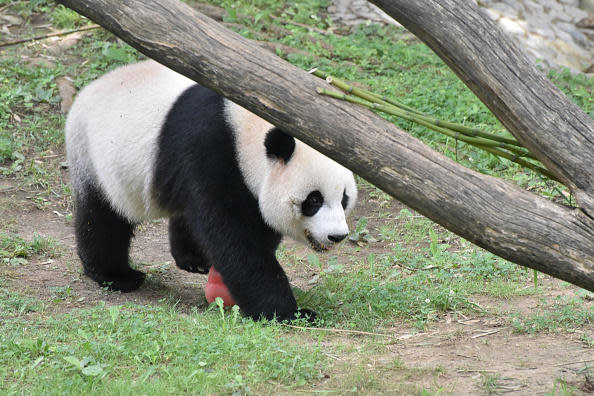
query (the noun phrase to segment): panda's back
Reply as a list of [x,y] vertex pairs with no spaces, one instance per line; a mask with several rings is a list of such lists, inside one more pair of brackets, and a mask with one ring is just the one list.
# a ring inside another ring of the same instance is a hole
[[66,140],[73,187],[77,193],[83,193],[87,183],[95,185],[118,212],[131,220],[138,221],[165,216],[155,201],[152,190],[157,144],[163,125],[172,106],[184,91],[196,83],[152,61],[146,61],[116,69],[90,84],[80,92],[71,110],[66,123]]

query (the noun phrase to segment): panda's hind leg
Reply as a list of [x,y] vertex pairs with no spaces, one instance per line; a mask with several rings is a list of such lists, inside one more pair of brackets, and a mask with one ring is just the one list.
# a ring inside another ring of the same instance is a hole
[[128,256],[130,241],[133,235],[134,225],[111,208],[102,195],[94,186],[88,185],[82,191],[76,194],[75,228],[78,254],[82,262],[85,274],[102,286],[106,286],[111,289],[126,292],[135,290],[143,283],[145,275],[141,272],[133,269],[129,266]]
[[169,236],[171,252],[177,266],[185,271],[204,274],[208,273],[210,265],[196,244],[191,232],[191,230],[183,216],[178,216],[170,218],[169,227]]

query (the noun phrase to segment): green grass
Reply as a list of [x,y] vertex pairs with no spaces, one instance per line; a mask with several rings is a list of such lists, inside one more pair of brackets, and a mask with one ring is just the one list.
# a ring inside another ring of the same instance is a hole
[[480,377],[482,377],[481,382],[482,387],[487,394],[493,394],[497,392],[498,384],[498,382],[500,379],[499,375],[495,374],[484,374]]
[[545,393],[545,396],[574,396],[583,395],[584,393],[571,384],[569,384],[561,378],[555,378],[553,388],[550,393]]
[[[443,118],[468,121],[483,127],[505,133],[490,113],[443,63],[424,45],[403,35],[403,29],[370,25],[357,27],[340,35],[325,35],[297,26],[280,23],[282,19],[312,26],[324,30],[333,29],[332,23],[324,14],[329,2],[312,0],[298,3],[261,0],[247,2],[211,1],[227,10],[226,20],[246,25],[239,31],[245,35],[259,33],[259,37],[301,49],[301,53],[281,54],[290,61],[306,69],[318,65],[340,77],[356,80],[381,92],[400,97],[405,103]],[[62,147],[63,118],[54,114],[58,123],[48,128],[44,117],[29,116],[25,110],[57,103],[56,77],[73,74],[75,87],[81,87],[108,70],[123,64],[133,62],[142,56],[130,47],[115,41],[107,32],[99,31],[86,36],[73,52],[85,59],[85,64],[62,64],[57,59],[54,67],[28,67],[14,58],[6,58],[1,66],[8,71],[4,75],[7,88],[4,93],[3,129],[5,146],[1,152],[5,163],[16,164],[24,171],[22,151],[34,146],[38,153],[53,146]],[[551,73],[552,79],[589,113],[594,107],[591,93],[594,83],[591,79],[562,71]],[[71,20],[71,25],[76,24],[74,14],[60,6],[53,7],[49,1],[38,0],[27,4],[20,4],[14,8],[26,16],[33,12],[46,12],[58,28],[58,20]],[[432,240],[430,247],[431,257],[413,257],[395,248],[394,259],[418,265],[432,265],[430,261],[441,260],[450,261],[445,265],[456,269],[454,262],[460,258],[437,250],[449,248]],[[434,224],[426,220],[417,222],[403,222],[407,231],[401,240],[407,245],[400,250],[410,250],[410,244],[417,240],[421,249],[426,243]],[[486,165],[483,170],[505,176],[500,160],[469,147],[466,157],[459,152],[459,160]],[[440,135],[415,127],[410,132],[424,138],[431,145],[452,155],[448,148],[449,141]],[[482,271],[483,254],[470,252],[467,260],[479,263],[474,271],[482,275],[497,277],[499,272]],[[535,179],[513,167],[510,172],[519,184],[541,183],[540,179]],[[21,109],[25,115],[25,127],[11,123],[8,109]],[[386,239],[397,239],[395,224],[385,224],[380,236]],[[269,25],[279,26],[292,33],[280,37],[270,34]],[[377,189],[377,194],[386,203],[391,199]],[[18,131],[35,131],[21,136]],[[415,233],[408,228],[419,228]]]
[[[528,315],[514,315],[511,322],[514,332],[522,334],[531,334],[545,332],[570,332],[574,329],[582,327],[591,327],[594,323],[594,305],[590,304],[585,304],[584,300],[578,297],[563,297],[559,296],[552,301],[545,299],[541,300],[541,306]],[[592,340],[585,339],[586,344]]]
[[240,317],[237,311],[223,313],[216,309],[208,313],[200,312],[181,313],[175,306],[160,303],[149,306],[130,304],[119,306],[108,306],[101,304],[91,308],[62,313],[40,312],[43,303],[10,294],[7,302],[0,304],[0,313],[3,318],[11,318],[0,323],[0,390],[5,394],[168,394],[258,393],[262,378],[282,385],[280,389],[301,386],[318,379],[324,359],[316,347],[293,343],[283,335],[279,326],[254,322]]
[[[328,343],[350,363],[338,376],[333,392],[380,393],[396,389],[408,394],[447,394],[438,384],[427,389],[418,380],[428,376],[437,383],[441,370],[407,367],[401,359],[387,365],[404,379],[398,384],[388,383],[382,371],[368,371],[367,363],[387,347],[383,340],[366,343],[354,338],[343,345],[330,334],[303,332],[243,319],[232,312],[178,308],[170,300],[112,306],[79,303],[74,283],[49,287],[50,297],[43,300],[12,289],[10,271],[36,257],[60,257],[63,247],[56,241],[38,234],[29,241],[4,229],[0,234],[0,394],[94,393],[101,394],[244,394],[307,392],[324,384],[323,374],[342,365],[327,357]],[[278,252],[279,261],[291,270],[305,267],[317,276],[308,291],[296,291],[299,305],[319,311],[319,326],[380,332],[392,326],[403,326],[416,331],[427,330],[446,316],[495,316],[502,312],[477,305],[479,297],[501,302],[524,295],[543,296],[543,287],[532,287],[532,273],[480,249],[409,210],[398,211],[391,197],[359,178],[358,185],[370,199],[369,212],[357,220],[351,243],[343,244],[337,253],[297,255],[299,249],[283,248]],[[389,96],[435,117],[468,124],[502,135],[508,134],[490,112],[428,48],[399,28],[368,25],[347,29],[334,27],[326,14],[327,1],[224,1],[211,1],[227,9],[226,20],[243,36],[279,43],[278,55],[305,70],[316,67]],[[62,174],[64,117],[60,113],[56,80],[68,76],[77,90],[118,65],[135,62],[143,56],[105,31],[99,30],[86,33],[76,46],[56,57],[41,45],[6,47],[0,53],[0,175],[26,191],[36,209],[47,210],[59,200],[68,218],[71,208],[68,203],[71,192]],[[392,120],[440,152],[473,169],[507,179],[553,199],[561,199],[556,184],[546,182],[515,165],[408,122]],[[568,333],[593,325],[592,305],[581,295],[553,300],[543,299],[537,310],[526,314],[511,309],[510,325],[517,334]],[[69,29],[89,22],[49,0],[19,1],[0,0],[0,5],[27,22],[40,12],[55,29]],[[594,118],[594,79],[557,70],[548,77],[585,111]],[[171,268],[170,263],[137,263],[154,278],[166,277]],[[476,383],[486,391],[496,390],[497,376],[485,376]],[[585,347],[593,348],[592,337],[584,332],[581,341]],[[51,62],[32,64],[27,60],[40,57]],[[36,32],[26,26],[24,36]],[[348,359],[357,356],[355,368]],[[558,381],[556,391],[566,386]]]
[[[276,42],[301,50],[295,53],[279,50],[278,54],[290,62],[306,70],[317,67],[341,78],[354,81],[369,87],[372,91],[394,97],[403,103],[441,119],[472,125],[493,133],[510,136],[491,113],[441,60],[425,45],[404,35],[402,29],[390,26],[361,25],[342,35],[324,34],[306,29],[281,24],[278,19],[287,19],[314,26],[318,29],[327,30],[334,28],[324,14],[325,2],[305,1],[302,10],[298,12],[293,9],[293,2],[279,2],[265,1],[240,3],[224,1],[211,1],[233,11],[230,21],[243,23],[245,27],[236,30],[244,36]],[[557,183],[544,180],[517,165],[414,124],[393,117],[385,116],[438,151],[466,166],[484,173],[512,180],[523,187],[538,191],[549,197],[564,200]],[[551,72],[551,78],[586,112],[594,115],[594,80],[583,76],[575,76],[567,71]],[[267,33],[269,23],[290,30],[291,34],[276,38]],[[279,18],[267,18],[272,14]]]
[[436,227],[425,218],[419,219],[413,218],[408,211],[404,211],[405,224],[400,224],[399,238],[405,241],[421,241],[417,247],[412,242],[405,246],[397,242],[391,252],[379,254],[370,253],[365,260],[355,259],[349,264],[340,264],[336,256],[326,256],[308,255],[309,266],[319,269],[319,279],[310,291],[299,294],[302,305],[317,307],[325,324],[335,326],[365,330],[392,325],[396,321],[410,323],[420,329],[449,312],[467,314],[485,314],[484,310],[473,301],[475,295],[479,294],[501,298],[537,293],[537,289],[526,289],[526,281],[531,279],[532,274],[515,265],[482,250],[474,248],[468,242],[456,241],[459,245],[456,250],[450,251],[451,245],[438,241],[453,237],[449,232],[432,230]]
[[[317,66],[342,78],[357,81],[378,92],[390,95],[409,105],[443,119],[472,124],[493,132],[507,134],[490,112],[426,46],[408,36],[399,28],[368,25],[326,34],[282,21],[286,20],[330,32],[335,28],[326,14],[327,1],[283,2],[261,0],[246,2],[212,1],[227,10],[226,21],[243,25],[236,30],[247,37],[263,39],[300,49],[296,52],[278,52],[283,58],[305,69]],[[415,220],[410,213],[404,212],[394,221],[386,221],[379,230],[369,230],[364,221],[360,221],[356,236],[363,246],[378,239],[393,244],[391,251],[374,256],[375,272],[371,274],[360,269],[366,262],[356,264],[353,272],[341,268],[323,276],[324,286],[307,294],[304,300],[319,301],[327,319],[335,314],[332,307],[339,302],[337,295],[353,304],[341,308],[345,317],[366,310],[357,301],[364,297],[371,299],[375,308],[370,317],[363,315],[360,325],[350,323],[352,327],[372,327],[392,316],[413,318],[418,325],[424,325],[426,319],[448,310],[472,310],[471,295],[478,293],[503,297],[518,294],[519,286],[529,276],[514,265],[475,248],[449,233],[441,235],[433,223],[425,219]],[[34,199],[40,209],[52,202],[45,197],[52,192],[52,182],[58,178],[56,167],[39,164],[36,160],[42,153],[61,151],[63,147],[63,117],[57,111],[59,99],[55,81],[60,77],[72,76],[74,86],[80,88],[110,69],[143,58],[135,50],[102,30],[86,34],[75,48],[68,50],[63,57],[53,57],[50,64],[31,65],[19,57],[22,48],[10,47],[0,59],[3,71],[0,81],[0,173],[41,187],[44,193]],[[553,186],[511,164],[407,122],[395,121],[436,149],[480,171],[515,180],[519,184],[555,196]],[[71,28],[88,22],[65,8],[44,0],[15,3],[11,10],[26,20],[40,11],[57,28]],[[551,73],[551,79],[588,113],[594,112],[593,79],[560,71]],[[378,199],[380,217],[392,199],[373,187],[369,197]],[[385,297],[395,293],[394,301],[417,301],[405,309]],[[69,196],[70,190],[64,183],[55,195]],[[274,26],[291,34],[277,34],[269,26]],[[8,253],[3,258],[11,260],[20,256]],[[328,268],[339,267],[329,261]],[[456,298],[450,298],[450,290],[455,292]],[[8,5],[7,0],[1,0],[0,5]],[[72,62],[73,57],[85,62]]]
[[27,259],[35,254],[44,257],[57,257],[61,255],[61,247],[58,241],[45,237],[35,234],[32,240],[28,241],[17,235],[6,233],[0,230],[0,264],[17,265],[22,265],[27,264]]
[[0,279],[0,313],[2,313],[2,317],[7,319],[0,326],[7,326],[11,318],[20,316],[24,316],[33,312],[43,312],[46,306],[46,305],[43,301],[16,293],[4,287],[1,277]]
[[[51,67],[39,66],[29,67],[13,58],[0,58],[0,67],[3,71],[0,78],[0,164],[9,160],[13,161],[10,168],[14,172],[22,169],[22,165],[26,160],[24,155],[33,147],[37,153],[63,145],[63,121],[61,116],[57,114],[47,114],[47,111],[60,102],[55,81],[62,71],[60,66]],[[4,169],[5,175],[8,170]],[[16,168],[21,165],[21,169]]]
[[319,286],[299,296],[300,305],[316,307],[322,318],[322,325],[350,328],[361,330],[371,330],[391,325],[397,322],[408,322],[422,329],[428,322],[437,319],[438,315],[448,311],[469,313],[476,311],[476,306],[472,304],[467,294],[458,292],[454,283],[442,281],[424,273],[407,276],[396,280],[384,280],[371,276],[365,269],[356,272],[327,274],[322,277]]

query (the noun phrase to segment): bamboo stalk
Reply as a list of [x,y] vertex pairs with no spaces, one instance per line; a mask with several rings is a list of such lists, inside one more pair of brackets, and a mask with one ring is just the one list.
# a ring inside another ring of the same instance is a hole
[[[438,126],[442,126],[465,134],[469,136],[477,136],[506,143],[520,147],[524,147],[514,139],[500,136],[484,132],[476,128],[470,127],[460,124],[446,121],[431,117],[419,112],[413,111]],[[372,93],[374,95],[380,100],[404,109],[406,106],[392,99]]]
[[[487,139],[499,141],[504,143],[522,147],[521,144],[514,139],[507,138],[484,132],[476,128],[472,128],[459,124],[441,120],[426,115],[410,107],[396,101],[362,89],[353,86],[335,77],[327,75],[326,73],[316,70],[311,73],[319,77],[324,76],[327,82],[335,86],[345,92],[367,100],[373,103],[377,103],[385,105],[391,105],[414,114],[425,121],[434,124],[439,127],[444,127],[467,135],[473,137],[482,137]],[[531,154],[529,157],[534,158]]]
[[531,157],[527,151],[501,142],[492,141],[485,138],[475,137],[471,137],[449,129],[437,126],[415,115],[392,106],[387,106],[375,103],[370,103],[358,97],[320,88],[318,93],[344,100],[393,115],[406,120],[417,123],[435,131],[441,133],[458,140],[471,144],[489,147],[494,147],[504,149],[513,152],[519,157]]
[[545,168],[522,159],[524,157],[535,159],[533,155],[523,148],[517,141],[484,132],[477,129],[458,124],[440,120],[423,114],[410,107],[368,91],[355,87],[320,70],[314,69],[311,73],[326,80],[330,84],[342,90],[344,94],[318,88],[319,93],[361,105],[380,111],[417,123],[435,131],[477,147],[497,156],[502,157],[539,173],[553,180],[560,181]]
[[550,173],[547,169],[522,159],[521,157],[531,156],[528,152],[501,142],[495,142],[485,138],[476,137],[472,137],[434,125],[414,115],[390,105],[388,106],[377,103],[371,103],[365,99],[339,92],[318,88],[317,92],[321,94],[367,107],[371,109],[380,111],[414,122],[441,133],[491,153],[497,156],[502,157],[539,173],[553,180],[559,181],[555,176]]

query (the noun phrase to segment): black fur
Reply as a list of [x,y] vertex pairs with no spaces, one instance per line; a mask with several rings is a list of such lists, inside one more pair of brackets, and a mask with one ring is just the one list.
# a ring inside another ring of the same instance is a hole
[[295,139],[289,135],[277,128],[273,128],[266,136],[265,141],[266,153],[269,158],[282,160],[285,164],[288,163],[294,152],[295,146]]
[[[162,208],[174,214],[170,221],[169,232],[172,255],[180,268],[192,272],[207,273],[212,264],[220,272],[233,297],[244,313],[254,318],[290,320],[297,316],[315,318],[315,312],[308,310],[299,311],[286,275],[274,256],[282,236],[266,225],[260,213],[257,200],[246,186],[236,159],[234,136],[224,117],[223,111],[224,99],[209,89],[196,85],[184,91],[170,110],[159,137],[154,179],[155,198]],[[131,268],[128,262],[129,244],[133,235],[134,225],[114,211],[99,190],[90,183],[76,197],[76,218],[75,222],[78,250],[86,274],[100,284],[125,292],[137,289],[144,281],[144,274]],[[295,144],[275,132],[271,150],[280,150],[276,155],[288,162]]]
[[197,247],[193,237],[192,232],[182,216],[170,218],[169,227],[169,236],[171,252],[174,259],[178,267],[189,272],[195,272],[205,274],[209,273],[210,264]]
[[347,194],[346,193],[346,189],[343,193],[343,198],[342,196],[341,204],[344,210],[348,206],[349,198]]
[[[171,221],[170,234],[172,253],[179,267],[190,271],[205,272],[212,264],[220,272],[233,297],[244,313],[256,319],[263,317],[269,319],[275,317],[280,320],[293,319],[298,311],[287,277],[275,257],[275,253],[282,236],[269,227],[262,218],[257,201],[244,182],[236,157],[234,135],[224,118],[222,97],[203,87],[197,85],[190,88],[180,96],[168,115],[160,136],[154,183],[157,201],[165,208],[176,215]],[[315,316],[312,311],[304,310],[304,314]]]
[[310,193],[309,193],[305,200],[301,203],[301,212],[303,216],[310,217],[314,216],[319,210],[322,206],[324,202],[324,198],[320,191],[316,190]]
[[78,253],[83,265],[85,274],[103,286],[107,286],[112,289],[125,292],[137,289],[142,283],[144,279],[144,274],[131,268],[128,262],[129,243],[133,235],[134,225],[122,217],[112,209],[103,196],[92,184],[88,183],[84,189],[85,193],[76,195],[76,204],[75,225]]

